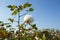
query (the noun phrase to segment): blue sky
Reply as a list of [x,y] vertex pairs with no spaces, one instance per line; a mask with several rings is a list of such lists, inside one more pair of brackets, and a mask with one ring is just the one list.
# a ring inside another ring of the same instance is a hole
[[[9,8],[6,7],[9,5],[15,5],[19,6],[19,5],[23,4],[28,1],[28,2],[32,4],[32,6],[34,9],[34,11],[29,13],[30,14],[34,17],[35,21],[33,22],[36,23],[38,28],[41,29],[48,28],[52,28],[59,29],[60,27],[60,0],[2,0],[4,1],[0,0],[0,20],[3,20],[5,22],[9,22],[8,19],[10,17],[12,17],[11,14],[12,13]],[[23,21],[23,16],[21,19],[21,24]],[[24,12],[24,11],[20,13],[22,14],[26,12]],[[14,23],[13,25],[15,25]]]

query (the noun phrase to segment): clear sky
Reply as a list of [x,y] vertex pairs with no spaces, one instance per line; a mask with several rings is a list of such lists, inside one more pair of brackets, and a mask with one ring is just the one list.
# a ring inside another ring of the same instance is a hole
[[[19,5],[23,4],[28,1],[28,2],[32,4],[32,6],[34,9],[34,11],[29,13],[34,17],[35,21],[33,22],[36,23],[38,28],[41,29],[47,28],[51,28],[60,29],[60,0],[28,0],[30,1],[26,0],[0,0],[0,20],[3,20],[4,22],[8,22],[8,18],[11,17],[11,13],[12,13],[9,8],[6,7],[9,5],[15,5],[19,6]],[[23,18],[22,16],[21,22],[23,22]],[[26,13],[24,11],[21,13]],[[13,25],[15,25],[14,23]]]

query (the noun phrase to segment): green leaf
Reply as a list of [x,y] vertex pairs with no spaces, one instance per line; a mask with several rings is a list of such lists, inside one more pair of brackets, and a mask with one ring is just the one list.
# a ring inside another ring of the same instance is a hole
[[4,26],[4,25],[3,21],[0,21],[0,26]]
[[29,11],[33,11],[33,8],[29,8]]
[[1,24],[0,25],[0,26],[4,26],[4,23],[3,23]]
[[19,7],[20,10],[23,10],[24,7],[21,5]]
[[33,4],[25,3],[24,5],[20,5],[19,8],[20,10],[24,10],[23,9],[31,6]]
[[11,27],[11,25],[7,25],[6,27]]
[[3,23],[1,20],[0,23]]
[[10,6],[6,6],[9,8],[11,8],[11,5],[8,5]]
[[37,29],[36,24],[32,24],[34,25],[31,25],[33,29]]
[[18,7],[14,5],[12,5],[14,6],[10,5],[7,7],[11,9],[9,10],[13,10]]
[[12,24],[14,20],[15,19],[10,18],[8,19]]
[[25,3],[23,6],[24,8],[29,7],[33,4]]
[[45,40],[46,40],[45,34],[44,33],[42,39]]
[[28,40],[32,40],[32,38],[30,37],[28,38],[26,39]]
[[18,14],[19,10],[17,9],[11,14],[14,15]]

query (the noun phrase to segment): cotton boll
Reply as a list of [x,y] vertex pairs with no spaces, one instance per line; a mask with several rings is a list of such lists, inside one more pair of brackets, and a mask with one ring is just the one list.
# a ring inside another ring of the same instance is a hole
[[37,40],[39,39],[36,35],[35,38]]
[[26,15],[24,18],[24,22],[28,24],[32,23],[34,20],[32,16],[30,15]]

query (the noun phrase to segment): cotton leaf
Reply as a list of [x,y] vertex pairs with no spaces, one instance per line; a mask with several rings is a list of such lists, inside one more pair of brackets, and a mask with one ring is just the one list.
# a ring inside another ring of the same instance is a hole
[[24,5],[20,5],[19,8],[20,10],[24,10],[23,9],[31,6],[33,4],[25,3]]
[[19,7],[20,10],[23,10],[24,7],[21,5]]
[[0,26],[4,26],[4,25],[3,21],[0,21]]
[[6,27],[11,27],[11,25],[7,25]]
[[0,23],[3,23],[1,20]]
[[31,25],[33,29],[37,29],[36,24],[32,24],[34,25]]
[[8,8],[11,8],[9,9],[13,10],[18,7],[14,5],[12,6],[13,5],[9,5]]
[[29,7],[33,4],[26,3],[22,6],[24,6],[24,8]]
[[0,25],[0,26],[4,26],[4,23],[3,23],[1,24]]
[[33,11],[33,8],[29,8],[29,11]]
[[8,19],[12,24],[14,20],[15,19],[10,18]]
[[18,14],[18,9],[17,9],[11,14],[14,15]]
[[44,33],[42,38],[44,39],[42,40],[46,40],[46,37]]

